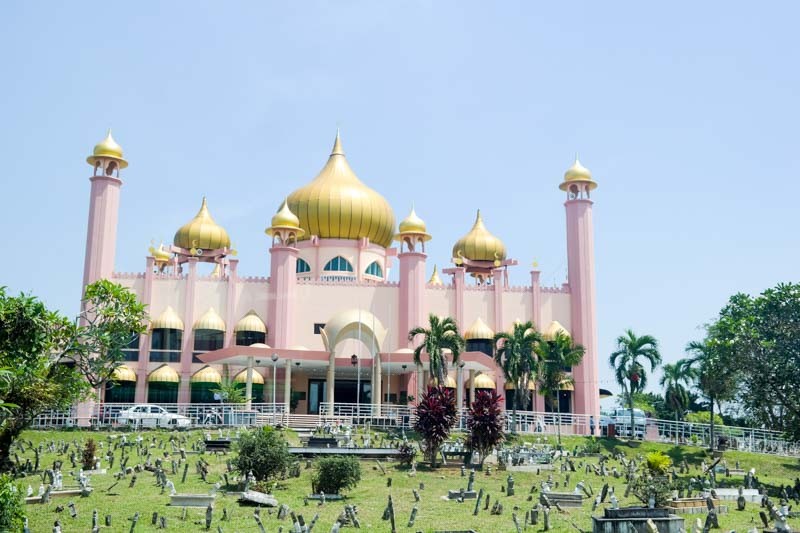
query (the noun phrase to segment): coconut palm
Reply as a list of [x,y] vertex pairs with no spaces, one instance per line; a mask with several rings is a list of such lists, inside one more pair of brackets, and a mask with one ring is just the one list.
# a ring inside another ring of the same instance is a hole
[[652,372],[661,362],[661,356],[658,349],[658,342],[653,336],[649,335],[638,336],[630,329],[616,339],[617,347],[610,357],[610,363],[615,372],[615,378],[625,394],[627,394],[631,419],[631,437],[635,439],[635,427],[633,406],[635,393],[643,391],[647,383],[647,373],[643,365],[643,361],[647,361]]
[[515,323],[511,333],[501,332],[495,335],[494,340],[496,349],[494,359],[502,369],[506,380],[514,384],[514,405],[512,419],[512,432],[516,432],[517,422],[517,407],[522,404],[523,398],[527,394],[528,382],[536,376],[537,361],[534,350],[537,343],[541,341],[542,337],[535,329],[531,321],[524,323]]
[[659,381],[660,386],[665,387],[664,394],[664,398],[667,405],[674,413],[676,423],[689,406],[690,402],[689,392],[685,386],[690,386],[696,376],[694,368],[687,364],[687,360],[682,359],[675,363],[665,364],[663,367],[663,374]]
[[560,423],[560,403],[558,395],[564,385],[575,383],[573,379],[566,369],[580,363],[584,356],[585,350],[583,346],[573,344],[571,337],[563,332],[558,331],[552,338],[537,342],[535,349],[538,357],[537,366],[537,390],[550,404],[551,412],[555,409],[558,414],[558,443],[561,444]]
[[452,364],[456,364],[465,346],[465,341],[460,335],[455,321],[449,317],[441,318],[433,314],[429,314],[429,328],[416,327],[408,333],[408,340],[413,342],[418,335],[423,335],[423,341],[413,350],[414,361],[417,365],[421,365],[421,355],[423,351],[428,354],[430,374],[438,386],[444,385],[446,379],[448,363],[444,350],[449,349],[452,355]]

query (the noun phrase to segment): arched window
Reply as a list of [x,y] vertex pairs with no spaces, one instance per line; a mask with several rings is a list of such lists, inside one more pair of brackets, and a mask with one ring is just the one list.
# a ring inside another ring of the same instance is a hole
[[370,263],[366,269],[365,274],[377,277],[379,278],[383,278],[383,274],[381,266],[377,261],[373,261],[375,262]]
[[296,266],[296,273],[300,274],[301,273],[306,273],[311,272],[311,270],[310,266],[306,261],[301,258],[298,258]]
[[332,259],[326,264],[324,269],[325,271],[344,272],[354,272],[352,265],[344,258],[340,256],[337,256]]

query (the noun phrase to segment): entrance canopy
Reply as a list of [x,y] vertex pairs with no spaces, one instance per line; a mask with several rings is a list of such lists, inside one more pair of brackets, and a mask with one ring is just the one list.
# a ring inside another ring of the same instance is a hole
[[371,353],[379,352],[381,346],[387,335],[387,330],[376,316],[368,311],[356,308],[337,313],[328,321],[320,332],[325,347],[329,352],[333,352],[339,343],[346,339],[359,340],[368,346]]

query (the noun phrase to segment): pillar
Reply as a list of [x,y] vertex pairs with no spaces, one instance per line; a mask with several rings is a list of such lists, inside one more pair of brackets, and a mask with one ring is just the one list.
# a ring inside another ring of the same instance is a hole
[[457,380],[456,378],[457,386],[456,401],[459,411],[463,408],[464,394],[464,384],[463,375],[464,377],[463,367],[459,365],[457,368]]
[[84,268],[83,287],[100,279],[110,279],[113,275],[120,192],[122,182],[119,178],[105,175],[95,175],[90,178],[91,186]]
[[194,339],[193,329],[194,319],[195,295],[197,274],[196,267],[198,258],[190,257],[187,262],[188,270],[184,296],[184,328],[182,340],[183,345],[181,353],[180,368],[181,380],[179,386],[178,403],[189,403],[191,398],[190,391],[190,382],[192,370]]
[[247,364],[246,381],[245,394],[247,399],[246,402],[246,410],[250,410],[252,407],[252,393],[253,375],[254,357],[248,357]]
[[326,380],[328,411],[330,416],[334,414],[334,406],[335,400],[334,396],[335,386],[335,352],[332,351],[329,355],[329,363],[327,371],[327,380]]
[[470,406],[474,402],[475,398],[474,380],[475,376],[475,370],[470,368],[469,373],[469,395],[468,400]]
[[287,416],[290,412],[291,392],[292,370],[292,359],[286,359],[285,364],[284,387],[284,411]]
[[235,325],[238,319],[235,315],[238,299],[238,293],[237,289],[238,277],[237,273],[238,267],[238,260],[234,259],[229,259],[228,276],[226,286],[226,315],[225,317],[227,329],[225,333],[224,346],[226,348],[234,344],[234,334]]
[[373,403],[374,409],[373,414],[377,417],[381,417],[382,393],[382,379],[381,358],[380,353],[376,351],[373,357],[374,365],[374,374],[372,388],[373,386]]
[[461,267],[452,268],[454,283],[454,317],[460,331],[463,331],[465,327],[463,313],[464,307],[465,275],[466,268]]
[[425,390],[426,383],[424,377],[424,372],[422,364],[416,366],[416,394],[415,401],[418,403],[420,400],[422,395]]
[[[148,331],[140,336],[139,351],[139,358],[137,366],[137,382],[135,396],[136,403],[144,403],[146,402],[149,355],[151,346],[151,337]],[[141,301],[149,310],[152,300],[152,287],[154,275],[154,257],[147,257],[146,260],[144,288]]]
[[503,294],[505,287],[504,272],[504,268],[496,268],[492,270],[493,284],[493,299],[492,297],[494,320],[494,330],[497,332],[505,331],[505,326],[503,314]]
[[419,252],[406,252],[398,254],[399,266],[399,302],[398,331],[399,343],[400,347],[414,347],[411,342],[407,340],[409,330],[419,326],[425,326],[426,322],[426,281],[425,277],[426,259],[426,254]]
[[277,348],[286,348],[292,343],[294,320],[294,303],[296,280],[296,267],[298,252],[296,248],[276,244],[270,250],[271,255],[269,289],[269,300],[267,320],[269,340],[267,344]]
[[543,327],[541,320],[541,298],[540,275],[540,271],[535,270],[530,272],[531,276],[532,299],[531,303],[532,315],[532,321],[537,331],[541,332]]

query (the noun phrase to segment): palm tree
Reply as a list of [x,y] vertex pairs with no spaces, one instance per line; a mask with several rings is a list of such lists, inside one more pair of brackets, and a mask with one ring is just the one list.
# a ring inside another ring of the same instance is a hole
[[537,363],[534,350],[537,343],[541,341],[542,337],[535,329],[531,321],[524,323],[515,323],[512,333],[502,332],[495,335],[494,342],[496,349],[494,359],[502,369],[506,380],[514,383],[514,405],[512,419],[512,432],[516,432],[517,422],[517,407],[522,404],[523,395],[527,395],[528,383],[535,376]]
[[423,335],[423,341],[413,351],[415,365],[421,365],[421,355],[423,351],[428,354],[430,375],[436,382],[439,387],[445,383],[448,363],[444,350],[449,349],[452,354],[452,364],[456,364],[465,346],[465,341],[460,335],[455,321],[449,317],[441,318],[433,314],[429,314],[429,328],[416,327],[408,333],[408,340],[413,342],[418,335]]
[[634,394],[643,390],[647,383],[647,374],[640,358],[649,362],[651,372],[661,363],[661,356],[658,350],[658,342],[653,336],[649,335],[638,336],[630,329],[617,338],[617,349],[610,355],[610,363],[615,372],[616,381],[627,395],[629,404],[631,420],[631,438],[635,439],[634,404]]
[[665,387],[664,398],[668,406],[673,410],[676,423],[688,407],[690,401],[688,389],[683,385],[691,385],[696,376],[696,372],[691,366],[687,364],[687,360],[681,359],[675,363],[665,364],[663,367],[663,374],[659,381],[660,386]]
[[573,344],[571,337],[563,332],[559,331],[550,339],[544,339],[536,345],[535,349],[538,357],[537,368],[538,385],[537,389],[546,399],[550,398],[551,413],[554,407],[558,414],[558,443],[561,444],[560,425],[561,427],[559,392],[565,384],[571,384],[575,382],[566,369],[580,363],[585,353],[583,346]]

